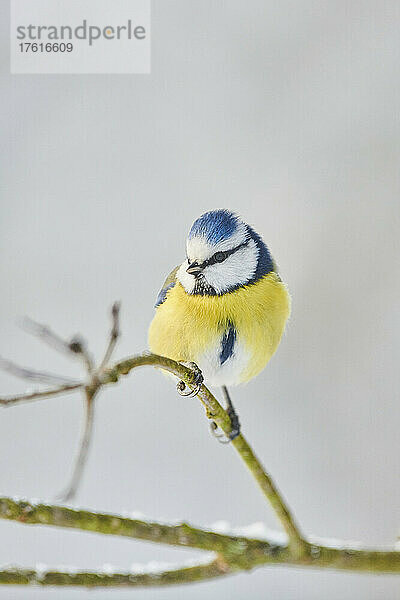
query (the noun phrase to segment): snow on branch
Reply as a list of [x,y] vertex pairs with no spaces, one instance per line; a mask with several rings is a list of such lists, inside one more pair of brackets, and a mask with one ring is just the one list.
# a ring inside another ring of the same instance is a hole
[[[105,587],[149,586],[196,582],[272,564],[386,573],[400,573],[400,550],[395,546],[389,549],[372,549],[339,541],[329,542],[305,537],[282,495],[242,434],[230,442],[282,525],[283,531],[277,535],[266,530],[262,524],[230,532],[225,524],[216,524],[213,528],[205,529],[194,527],[186,523],[171,524],[120,515],[103,513],[0,496],[0,518],[27,524],[79,529],[95,533],[122,536],[164,544],[200,549],[214,554],[199,564],[166,565],[136,566],[129,572],[119,572],[106,566],[96,571],[84,571],[74,568],[47,568],[42,565],[32,569],[12,566],[0,567],[0,584]],[[22,368],[4,359],[0,361],[0,366],[17,376],[52,385],[49,389],[0,398],[0,406],[9,406],[27,401],[38,400],[74,391],[83,391],[86,410],[81,442],[70,483],[62,496],[63,500],[70,499],[76,494],[83,472],[90,443],[96,398],[102,389],[117,382],[136,368],[150,366],[167,371],[178,378],[178,391],[184,395],[197,396],[205,409],[206,417],[214,422],[229,439],[232,427],[229,415],[204,384],[199,384],[197,372],[168,358],[148,353],[140,354],[110,365],[110,361],[120,334],[119,319],[119,303],[115,303],[111,310],[112,324],[104,356],[97,367],[84,341],[79,335],[64,341],[47,326],[28,321],[29,330],[57,350],[80,358],[85,370],[85,377],[80,381],[71,381],[57,375]]]

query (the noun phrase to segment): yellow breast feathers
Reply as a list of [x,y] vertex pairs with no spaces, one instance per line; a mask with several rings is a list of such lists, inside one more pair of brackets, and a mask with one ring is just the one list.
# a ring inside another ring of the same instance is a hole
[[[188,294],[178,281],[166,293],[165,300],[158,307],[149,331],[149,345],[152,352],[169,357],[178,361],[193,361],[203,370],[206,380],[211,379],[210,383],[231,385],[249,380],[262,370],[276,350],[282,336],[290,311],[290,298],[286,287],[275,272],[271,272],[254,283],[241,287],[232,292],[214,296]],[[227,380],[214,376],[219,366],[221,371],[225,369]],[[224,343],[230,346],[224,356]]]

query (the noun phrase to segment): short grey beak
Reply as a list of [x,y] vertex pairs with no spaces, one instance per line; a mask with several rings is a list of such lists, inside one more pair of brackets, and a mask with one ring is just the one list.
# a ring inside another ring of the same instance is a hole
[[190,264],[186,271],[188,271],[186,272],[195,276],[195,277],[199,275],[202,271],[202,267],[196,262],[194,262]]

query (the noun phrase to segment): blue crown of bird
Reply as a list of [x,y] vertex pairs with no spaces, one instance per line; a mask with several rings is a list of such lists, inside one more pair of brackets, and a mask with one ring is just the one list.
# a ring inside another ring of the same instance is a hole
[[194,222],[189,232],[186,243],[186,259],[172,271],[165,281],[156,301],[156,312],[149,329],[149,346],[151,351],[185,364],[196,364],[206,384],[221,387],[226,401],[232,424],[231,440],[239,434],[240,426],[229,395],[228,388],[248,381],[262,371],[277,349],[290,313],[290,296],[279,275],[268,248],[258,233],[231,211],[223,209],[206,212]]

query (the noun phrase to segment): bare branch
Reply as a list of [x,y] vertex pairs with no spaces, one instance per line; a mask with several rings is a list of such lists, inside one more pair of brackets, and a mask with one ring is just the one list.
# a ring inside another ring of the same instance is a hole
[[72,338],[68,345],[70,351],[74,354],[81,358],[86,369],[89,375],[93,372],[94,368],[94,363],[92,358],[87,347],[86,341],[82,337],[77,335]]
[[[180,379],[192,390],[196,390],[199,398],[206,410],[207,417],[216,423],[228,438],[231,431],[231,424],[230,419],[226,412],[203,383],[198,390],[198,384],[195,379],[195,374],[185,366],[168,358],[152,354],[145,353],[122,361],[107,371],[102,378],[102,384],[116,382],[121,375],[127,375],[132,369],[148,365],[166,370]],[[301,556],[306,550],[307,545],[292,514],[271,478],[259,461],[241,433],[232,441],[232,445],[241,457],[274,510],[284,529],[288,535],[290,544],[294,552]]]
[[[258,540],[242,536],[222,535],[210,530],[195,528],[185,523],[171,525],[49,505],[37,504],[0,497],[0,518],[23,522],[74,528],[101,533],[124,536],[166,544],[211,550],[217,553],[215,560],[200,565],[161,570],[156,573],[65,572],[61,570],[46,571],[34,569],[6,568],[0,571],[0,583],[94,586],[162,585],[202,580],[271,563],[301,566],[379,572],[400,572],[400,550],[379,550],[349,546],[339,542],[334,546],[311,542],[304,537],[283,497],[241,433],[231,443],[247,467],[274,511],[287,535],[288,545],[277,544],[272,540]],[[58,349],[80,355],[89,374],[87,385],[54,375],[21,368],[10,361],[1,360],[0,366],[18,376],[39,381],[56,381],[60,384],[57,388],[0,399],[0,405],[4,406],[55,395],[81,388],[85,390],[86,416],[81,441],[70,484],[64,495],[64,499],[71,499],[75,494],[82,476],[92,435],[95,399],[103,386],[117,382],[120,377],[141,366],[152,366],[169,372],[180,380],[179,389],[191,391],[186,396],[197,395],[205,408],[207,417],[229,437],[232,427],[229,416],[205,385],[199,382],[197,368],[193,369],[162,356],[146,353],[128,358],[107,369],[119,335],[119,303],[114,303],[112,310],[112,326],[106,351],[100,365],[96,370],[83,340],[77,337],[66,343],[46,326],[30,323],[37,335]]]
[[78,390],[83,388],[85,384],[74,384],[66,385],[56,388],[45,390],[39,391],[29,392],[22,394],[12,396],[4,397],[0,397],[0,405],[5,407],[12,406],[16,404],[24,403],[41,399],[51,397]]
[[111,312],[112,318],[112,327],[108,344],[104,358],[99,368],[95,369],[94,363],[83,338],[75,335],[70,341],[66,341],[46,325],[41,324],[29,318],[25,318],[22,323],[25,330],[34,335],[61,353],[71,355],[77,355],[83,362],[89,377],[88,385],[55,375],[23,368],[8,360],[0,359],[0,367],[19,377],[37,381],[59,383],[59,387],[49,390],[26,393],[0,399],[0,405],[9,406],[22,402],[58,395],[64,392],[85,388],[85,421],[78,452],[74,465],[71,481],[60,499],[71,499],[76,495],[86,462],[92,434],[94,415],[94,399],[101,386],[99,379],[99,374],[107,364],[111,356],[120,333],[119,328],[119,319],[120,303],[114,302]]
[[[73,473],[71,483],[62,499],[71,499],[76,493],[85,465],[91,435],[94,415],[94,399],[102,386],[109,383],[115,383],[121,375],[126,375],[132,370],[139,367],[148,365],[166,370],[178,377],[191,390],[196,393],[206,410],[207,417],[216,423],[228,438],[231,431],[231,422],[229,416],[205,385],[200,385],[196,379],[196,374],[189,368],[168,358],[152,354],[145,353],[125,360],[118,363],[103,373],[94,372],[92,376],[92,383],[85,388],[90,397],[87,404],[85,427]],[[306,551],[306,543],[292,514],[272,480],[254,454],[243,436],[239,435],[233,440],[232,444],[248,468],[271,505],[289,537],[293,551],[300,555]],[[113,306],[113,315],[114,319],[113,328],[114,334],[110,339],[116,339],[118,327],[118,304]]]
[[87,348],[87,345],[83,338],[79,336],[75,336],[69,341],[65,340],[53,331],[49,326],[39,323],[28,317],[25,317],[22,322],[23,329],[37,337],[59,352],[66,355],[74,354],[83,360],[85,368],[90,372],[93,370],[93,361]]
[[65,355],[69,355],[71,351],[69,347],[69,343],[57,334],[47,325],[37,322],[29,317],[24,317],[21,322],[22,328],[27,332],[38,338],[49,345],[52,348]]
[[76,384],[81,383],[71,378],[58,375],[46,372],[38,371],[22,367],[11,361],[0,357],[0,369],[22,379],[46,383],[57,384],[61,385]]
[[64,501],[73,499],[76,495],[80,484],[86,463],[92,436],[94,417],[94,406],[95,398],[101,386],[99,376],[108,363],[115,347],[118,338],[120,334],[119,321],[120,303],[115,301],[111,309],[112,325],[108,345],[103,359],[99,367],[95,369],[94,364],[87,350],[85,342],[81,338],[76,337],[69,343],[68,348],[73,352],[81,355],[85,362],[88,373],[91,377],[91,383],[85,387],[85,421],[82,436],[80,441],[78,453],[76,458],[70,483],[61,495],[59,499]]
[[16,567],[0,569],[0,584],[55,586],[78,586],[87,588],[106,587],[126,588],[135,587],[155,587],[202,581],[226,575],[231,571],[218,557],[210,562],[193,566],[186,566],[170,569],[166,569],[161,566],[159,570],[151,568],[146,573],[146,566],[138,572],[112,572],[107,566],[98,571],[81,571],[71,568],[67,570],[27,569]]
[[86,388],[85,409],[85,414],[84,427],[82,433],[78,451],[73,468],[71,480],[65,490],[59,495],[58,500],[67,501],[73,499],[76,494],[80,484],[85,466],[87,461],[88,453],[92,436],[94,417],[94,404],[95,392],[92,393]]
[[[364,548],[338,541],[335,545],[324,545],[322,541],[317,543],[307,543],[307,552],[300,557],[294,553],[289,546],[278,544],[272,539],[263,540],[240,536],[220,534],[209,529],[202,529],[183,523],[172,525],[141,519],[133,519],[119,515],[78,510],[61,506],[36,503],[4,497],[0,497],[0,518],[27,524],[36,524],[78,529],[94,533],[109,534],[171,545],[195,548],[216,552],[221,559],[217,559],[220,569],[226,574],[271,564],[292,566],[378,573],[400,573],[400,551]],[[32,580],[23,581],[20,573],[12,581],[4,581],[0,575],[0,583],[32,583]],[[70,585],[87,585],[83,580],[68,580]],[[174,583],[185,582],[186,580],[176,579]],[[195,581],[208,578],[201,576]],[[55,585],[63,585],[61,581]],[[10,570],[5,568],[8,575]]]
[[100,374],[105,368],[108,364],[115,348],[115,346],[120,335],[120,326],[119,322],[120,308],[120,302],[114,302],[111,310],[112,322],[112,326],[109,339],[108,345],[103,359],[98,370],[99,370]]
[[102,513],[62,506],[33,502],[23,499],[16,499],[5,497],[0,497],[0,518],[25,523],[76,529],[104,534],[131,538],[169,545],[212,551],[231,556],[243,553],[253,553],[258,550],[260,554],[265,554],[267,549],[273,547],[267,540],[251,540],[241,536],[221,534],[207,529],[203,529],[184,523],[169,524],[158,521],[153,521],[108,513]]

